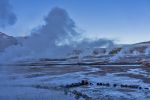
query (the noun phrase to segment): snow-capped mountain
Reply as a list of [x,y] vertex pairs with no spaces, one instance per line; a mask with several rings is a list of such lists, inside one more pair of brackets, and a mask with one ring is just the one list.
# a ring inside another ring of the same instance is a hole
[[17,43],[17,39],[16,41],[15,37],[6,35],[5,33],[0,32],[0,51],[4,51],[4,49],[10,46],[18,44]]

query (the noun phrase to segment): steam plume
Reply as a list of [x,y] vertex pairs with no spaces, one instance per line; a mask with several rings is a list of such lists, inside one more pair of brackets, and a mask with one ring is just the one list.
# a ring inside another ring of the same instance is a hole
[[[1,54],[0,61],[6,61],[14,59],[17,60],[28,58],[36,58],[51,57],[49,58],[63,57],[68,53],[72,51],[73,49],[77,48],[81,48],[81,49],[89,47],[91,48],[97,46],[110,45],[114,43],[110,40],[104,39],[100,39],[93,41],[92,41],[89,39],[83,39],[85,38],[79,39],[81,35],[81,34],[76,31],[76,26],[74,22],[69,16],[67,12],[63,9],[56,7],[51,10],[51,11],[45,19],[45,24],[43,25],[38,29],[33,32],[32,33],[26,40],[21,43],[21,45],[13,46],[8,48],[5,52]],[[78,38],[79,41],[75,40]],[[61,42],[61,46],[60,44]]]
[[16,15],[12,12],[12,7],[9,2],[9,0],[0,0],[0,27],[6,27],[7,25],[11,25],[15,24],[15,23],[17,19]]

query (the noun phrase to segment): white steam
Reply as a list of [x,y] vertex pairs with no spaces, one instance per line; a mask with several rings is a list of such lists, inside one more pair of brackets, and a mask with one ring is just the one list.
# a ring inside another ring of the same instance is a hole
[[[34,59],[46,57],[54,58],[61,57],[65,56],[74,49],[77,48],[83,49],[84,48],[91,48],[95,46],[112,45],[113,43],[111,40],[103,39],[92,41],[88,39],[78,39],[81,38],[81,34],[76,31],[76,26],[73,20],[71,19],[66,11],[60,8],[56,7],[51,10],[51,11],[45,19],[45,24],[35,31],[25,40],[20,44],[22,45],[12,46],[8,48],[7,48],[5,52],[0,54],[0,60],[1,62],[5,61],[14,60],[18,60],[28,58],[34,58]],[[79,40],[81,41],[76,41]]]
[[113,62],[114,62],[126,56],[126,54],[129,54],[131,47],[132,46],[126,46],[122,48],[121,51],[120,50],[117,54],[110,58],[110,61]]
[[145,49],[145,54],[150,54],[150,46]]

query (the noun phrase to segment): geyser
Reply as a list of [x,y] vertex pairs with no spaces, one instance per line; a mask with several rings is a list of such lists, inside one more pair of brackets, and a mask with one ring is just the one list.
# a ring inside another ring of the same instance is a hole
[[92,41],[89,39],[85,39],[82,37],[81,39],[81,33],[77,32],[76,30],[76,26],[74,22],[69,16],[67,12],[63,9],[56,7],[50,11],[48,15],[44,20],[45,20],[45,24],[41,26],[37,29],[31,33],[31,35],[26,38],[21,44],[16,46],[12,46],[6,49],[5,52],[1,53],[0,56],[0,60],[1,62],[6,61],[23,60],[21,59],[33,58],[35,59],[47,57],[45,58],[54,58],[67,56],[65,55],[70,52],[74,49],[77,48],[84,49],[88,47],[93,48],[91,47],[107,45],[111,45],[114,43],[110,40],[104,39],[100,39],[93,41]]

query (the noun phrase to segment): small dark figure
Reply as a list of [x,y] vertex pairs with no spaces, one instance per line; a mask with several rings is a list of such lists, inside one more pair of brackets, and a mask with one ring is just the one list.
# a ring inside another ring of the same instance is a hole
[[88,85],[89,82],[87,81],[85,81],[85,85]]
[[113,87],[117,87],[117,84],[113,84]]
[[74,83],[74,86],[79,86],[79,84],[78,83]]
[[102,83],[98,83],[102,86],[104,84]]
[[125,85],[121,84],[121,88],[125,87],[123,86]]
[[124,85],[125,89],[126,88],[130,87],[128,85]]
[[121,88],[130,88],[130,86],[129,86],[125,84],[126,85],[121,84]]
[[105,86],[109,87],[111,85],[108,83],[106,83]]
[[90,85],[93,85],[91,82]]
[[130,85],[126,85],[127,88],[132,88],[132,86]]
[[149,88],[144,88],[145,90],[149,90]]
[[102,86],[105,86],[107,84],[103,83],[102,82]]
[[82,79],[81,84],[84,85],[84,80],[83,81]]
[[74,86],[73,82],[70,86],[70,87],[74,87]]
[[132,86],[131,85],[127,85],[128,88],[132,88]]
[[140,91],[142,88],[143,87],[139,87]]
[[129,88],[131,88],[135,89],[137,87],[134,85],[129,85]]
[[79,83],[74,83],[73,85],[74,87],[79,85],[77,84]]
[[137,89],[138,89],[139,86],[137,85],[131,85],[132,88]]
[[68,88],[71,86],[69,85],[64,86],[67,88]]
[[100,85],[98,82],[97,85]]
[[86,80],[82,80],[81,83],[83,85],[88,85],[88,81]]

